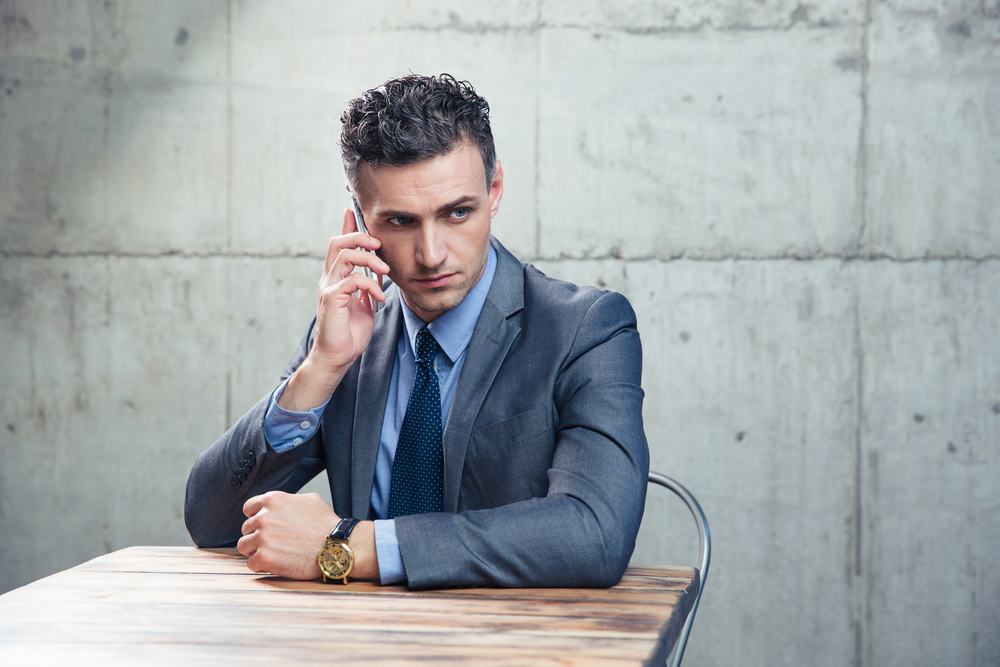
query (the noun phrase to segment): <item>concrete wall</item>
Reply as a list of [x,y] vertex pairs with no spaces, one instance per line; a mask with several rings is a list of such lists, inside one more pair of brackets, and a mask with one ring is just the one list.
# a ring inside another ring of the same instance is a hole
[[[181,519],[184,483],[193,458],[274,383],[311,313],[326,238],[337,231],[345,197],[336,143],[338,116],[348,98],[394,75],[448,71],[471,80],[490,102],[508,189],[493,231],[512,251],[555,276],[623,291],[638,311],[644,346],[645,415],[654,468],[680,478],[699,497],[711,520],[716,552],[686,665],[1000,665],[1000,154],[1000,4],[995,0],[820,0],[809,4],[728,0],[434,2],[298,3],[183,0],[158,2],[0,1],[0,592],[101,554],[135,544],[190,544]],[[691,520],[654,489],[635,562],[695,562]]]

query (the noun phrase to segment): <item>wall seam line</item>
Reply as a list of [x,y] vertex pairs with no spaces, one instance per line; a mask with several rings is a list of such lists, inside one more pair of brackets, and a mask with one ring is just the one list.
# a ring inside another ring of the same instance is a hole
[[[232,0],[226,0],[226,138],[226,170],[227,174],[226,187],[226,253],[231,253],[233,245],[232,231],[233,227],[233,109],[232,86]],[[226,321],[227,336],[228,342],[226,356],[226,378],[224,416],[224,429],[228,429],[232,423],[232,400],[234,356],[233,351],[233,317],[232,302],[229,298],[232,294],[232,272],[226,269],[227,295],[229,305]]]
[[536,5],[536,23],[539,27],[535,33],[536,45],[536,76],[535,99],[534,138],[534,182],[535,246],[534,253],[536,257],[541,255],[541,227],[539,198],[540,194],[540,115],[541,79],[542,75],[541,68],[541,52],[542,46],[541,25],[541,4],[539,1]]
[[868,153],[867,147],[869,120],[869,90],[868,86],[871,12],[871,0],[865,0],[861,40],[860,75],[860,90],[861,120],[859,130],[857,175],[856,179],[858,219],[859,226],[856,247],[857,254],[862,256],[866,255],[868,227],[867,175]]
[[[609,255],[586,257],[548,257],[542,256],[522,257],[523,261],[544,262],[553,264],[610,261],[626,263],[640,263],[644,262],[666,264],[683,262],[698,263],[754,262],[803,262],[838,261],[846,263],[862,262],[869,264],[884,262],[896,264],[908,264],[934,262],[965,262],[979,264],[1000,261],[1000,254],[977,256],[947,255],[927,255],[911,257],[900,257],[883,254],[869,253],[865,256],[850,254],[825,253],[813,256],[779,255],[733,255],[703,256],[682,254],[678,256],[662,257],[658,256],[624,257]],[[307,252],[281,254],[257,252],[182,252],[170,251],[158,253],[151,252],[105,251],[10,251],[0,250],[0,258],[11,259],[45,259],[108,258],[159,260],[165,259],[241,259],[322,261],[326,255]]]
[[[865,516],[863,423],[864,419],[864,344],[862,326],[862,293],[864,281],[856,273],[855,286],[855,394],[855,514],[855,590],[853,607],[855,640],[855,651],[854,662],[857,667],[864,667],[868,650],[868,626],[870,611],[869,571],[864,565],[866,542],[864,538]],[[871,259],[868,249],[868,193],[867,184],[869,113],[869,89],[871,0],[864,0],[861,41],[860,74],[860,93],[861,115],[858,142],[857,188],[858,234],[855,252],[860,258]]]

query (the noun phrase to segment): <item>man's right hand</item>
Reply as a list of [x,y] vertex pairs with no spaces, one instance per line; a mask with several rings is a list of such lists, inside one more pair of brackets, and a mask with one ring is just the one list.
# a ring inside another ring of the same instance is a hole
[[[382,245],[378,239],[358,231],[353,211],[345,209],[342,234],[329,240],[324,271],[320,280],[316,322],[313,335],[313,343],[307,357],[290,379],[278,402],[279,406],[290,411],[305,412],[326,402],[356,359],[366,348],[370,340],[374,322],[374,300],[385,301],[380,279],[389,272],[389,267],[370,250],[376,250]],[[367,267],[380,277],[377,281],[353,270],[357,267]]]

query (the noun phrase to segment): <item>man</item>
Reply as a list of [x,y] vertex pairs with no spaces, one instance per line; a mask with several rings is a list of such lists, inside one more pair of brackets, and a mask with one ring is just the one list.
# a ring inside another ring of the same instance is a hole
[[[184,519],[198,546],[237,545],[252,570],[301,579],[347,577],[328,570],[348,543],[353,560],[352,576],[421,588],[455,586],[609,586],[618,582],[631,556],[644,505],[649,455],[642,427],[641,350],[633,310],[621,295],[550,279],[512,256],[489,233],[503,194],[503,169],[496,159],[486,103],[466,81],[413,75],[390,81],[353,101],[342,117],[342,153],[355,209],[345,211],[341,236],[329,240],[316,315],[277,389],[258,403],[197,460],[188,482]],[[317,495],[294,493],[324,468],[330,481],[333,509]],[[358,210],[368,233],[359,230]]]

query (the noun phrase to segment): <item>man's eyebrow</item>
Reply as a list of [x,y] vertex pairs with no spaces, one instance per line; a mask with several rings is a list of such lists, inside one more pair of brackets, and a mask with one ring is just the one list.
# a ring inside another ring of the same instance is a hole
[[[465,195],[438,208],[435,214],[439,215],[449,210],[465,205],[471,205],[475,206],[480,204],[481,199],[473,195]],[[381,219],[397,217],[407,218],[411,218],[415,217],[412,213],[403,211],[391,210],[377,211],[377,217]]]
[[440,214],[463,205],[478,205],[480,202],[480,198],[472,195],[466,195],[437,209],[437,213]]

